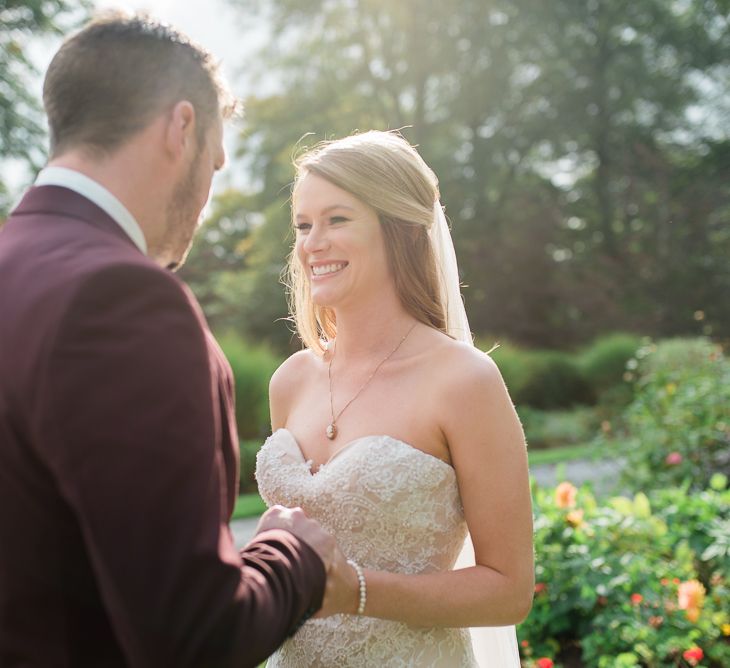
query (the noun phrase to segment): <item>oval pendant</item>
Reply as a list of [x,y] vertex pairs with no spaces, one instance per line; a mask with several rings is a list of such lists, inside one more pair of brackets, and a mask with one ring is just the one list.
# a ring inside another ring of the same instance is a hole
[[329,440],[334,440],[337,434],[337,429],[335,424],[333,423],[332,423],[327,426],[326,431],[326,435]]

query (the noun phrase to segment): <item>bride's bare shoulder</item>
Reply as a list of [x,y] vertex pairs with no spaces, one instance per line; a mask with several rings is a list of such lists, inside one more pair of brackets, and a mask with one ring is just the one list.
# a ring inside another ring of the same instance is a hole
[[297,386],[303,383],[317,370],[323,365],[322,357],[309,349],[304,349],[293,354],[284,361],[277,369],[272,376],[269,387],[270,394],[285,395]]
[[501,374],[496,364],[489,354],[474,346],[443,336],[438,345],[433,348],[432,356],[434,364],[439,370],[439,376],[442,380],[444,388],[449,392],[460,389],[467,389],[471,386],[501,386],[503,382]]

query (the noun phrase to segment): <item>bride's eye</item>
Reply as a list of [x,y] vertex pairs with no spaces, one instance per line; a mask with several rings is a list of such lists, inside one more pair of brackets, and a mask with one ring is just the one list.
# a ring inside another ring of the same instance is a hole
[[294,227],[297,231],[307,231],[311,228],[311,224],[309,223],[296,223],[295,222]]
[[330,218],[330,222],[331,224],[335,224],[344,222],[348,222],[350,219],[343,216],[334,216]]

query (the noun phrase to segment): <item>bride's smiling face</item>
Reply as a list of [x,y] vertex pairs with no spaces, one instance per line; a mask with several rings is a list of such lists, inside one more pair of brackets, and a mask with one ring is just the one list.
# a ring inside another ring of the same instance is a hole
[[392,284],[380,222],[374,209],[349,193],[313,173],[308,173],[298,182],[293,199],[293,217],[296,230],[295,251],[310,284],[312,301],[319,306],[336,307],[364,300],[373,294],[381,294],[385,285]]

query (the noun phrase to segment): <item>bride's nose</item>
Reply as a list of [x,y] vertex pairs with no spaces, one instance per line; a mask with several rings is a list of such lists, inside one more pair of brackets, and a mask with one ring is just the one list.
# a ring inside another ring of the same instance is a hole
[[330,245],[327,226],[314,224],[304,240],[303,249],[309,253],[316,253],[328,249]]

